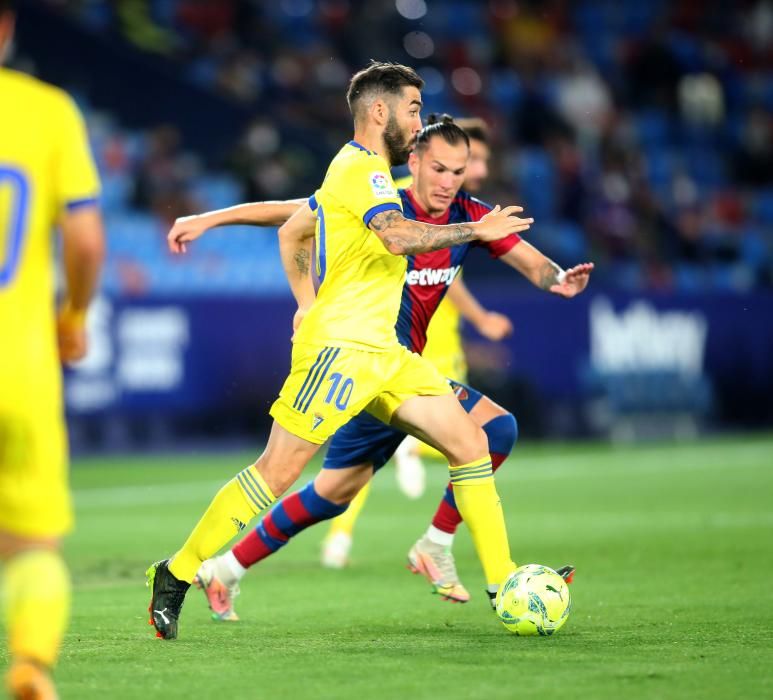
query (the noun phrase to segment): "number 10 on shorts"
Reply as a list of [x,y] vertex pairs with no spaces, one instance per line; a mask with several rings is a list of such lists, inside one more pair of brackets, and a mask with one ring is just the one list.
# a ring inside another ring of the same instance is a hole
[[335,406],[339,410],[345,410],[352,394],[354,383],[353,379],[349,378],[344,379],[341,373],[337,372],[330,375],[329,380],[331,384],[330,388],[323,402],[330,405],[333,401]]

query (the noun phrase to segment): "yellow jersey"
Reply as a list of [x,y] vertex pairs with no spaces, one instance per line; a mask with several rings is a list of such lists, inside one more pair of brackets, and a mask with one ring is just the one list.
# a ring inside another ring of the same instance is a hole
[[401,201],[391,176],[388,162],[381,156],[352,141],[342,148],[332,161],[322,185],[310,200],[310,206],[317,212],[316,247],[316,268],[320,283],[316,299],[295,335],[294,342],[320,346],[346,347],[379,352],[394,347],[398,343],[395,327],[406,271],[406,257],[390,254],[381,241],[368,227],[373,216],[387,210],[401,210]]
[[461,334],[461,315],[451,299],[446,295],[441,302],[432,317],[427,329],[427,340],[422,355],[433,363],[444,376],[463,382],[467,382],[467,367]]
[[62,211],[95,203],[99,192],[99,181],[88,144],[83,120],[73,101],[65,92],[24,74],[0,68],[0,240],[0,332],[4,341],[0,344],[0,384],[5,395],[9,386],[18,388],[13,398],[17,408],[28,400],[39,404],[42,398],[34,395],[36,386],[45,389],[47,397],[60,388],[61,381],[55,332],[53,227]]

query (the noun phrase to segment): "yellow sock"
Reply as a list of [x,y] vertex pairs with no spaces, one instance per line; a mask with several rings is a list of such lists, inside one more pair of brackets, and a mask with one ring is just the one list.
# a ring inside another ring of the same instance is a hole
[[471,463],[449,468],[454,495],[457,507],[469,529],[489,586],[499,585],[515,568],[510,556],[509,545],[502,507],[496,489],[492,471],[491,460],[488,455]]
[[67,568],[59,552],[38,548],[15,555],[6,562],[3,575],[6,624],[10,654],[13,659],[30,659],[50,668],[55,663],[69,616],[71,586]]
[[351,536],[353,532],[355,524],[370,492],[370,482],[368,482],[359,492],[349,505],[345,512],[331,520],[328,537],[336,534],[341,533]]
[[219,491],[181,549],[174,557],[169,567],[170,572],[177,578],[191,583],[203,561],[211,557],[223,546],[242,530],[253,517],[273,504],[277,500],[254,464],[241,472],[224,486]]

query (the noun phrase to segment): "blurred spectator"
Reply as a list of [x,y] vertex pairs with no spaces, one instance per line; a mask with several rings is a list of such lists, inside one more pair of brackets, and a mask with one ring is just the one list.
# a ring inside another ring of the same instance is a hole
[[735,174],[740,182],[752,185],[763,185],[773,182],[773,116],[770,110],[756,104],[745,117],[742,126],[739,146],[735,154]]
[[568,59],[557,80],[557,105],[561,114],[574,129],[580,141],[589,147],[593,147],[597,141],[602,130],[610,119],[612,110],[612,101],[608,87],[600,78],[597,72],[589,62],[572,50],[568,55]]
[[638,107],[655,107],[672,111],[676,110],[676,95],[678,82],[681,76],[682,70],[667,40],[665,27],[661,25],[653,27],[649,35],[635,47],[629,59],[627,70],[627,96],[630,103]]
[[713,75],[706,73],[685,75],[680,81],[678,91],[680,110],[683,120],[689,125],[698,127],[705,126],[714,127],[722,122],[725,113],[723,92],[721,84]]
[[180,148],[180,134],[174,126],[165,125],[157,128],[148,135],[147,154],[138,164],[135,175],[135,186],[132,203],[136,207],[150,210],[166,224],[172,224],[177,217],[189,214],[199,208],[190,193],[191,184],[199,169],[196,158],[189,153],[182,152]]
[[[119,129],[113,120],[94,115],[98,157],[105,176],[105,205],[119,235],[141,235],[153,241],[172,219],[207,206],[226,206],[238,200],[304,196],[318,187],[331,156],[350,135],[350,116],[343,96],[349,76],[372,57],[411,63],[427,78],[426,110],[484,117],[492,128],[494,162],[487,194],[504,202],[516,197],[537,218],[546,249],[560,261],[590,254],[598,262],[597,277],[606,284],[636,288],[677,286],[770,284],[773,256],[773,3],[769,0],[746,3],[637,2],[476,0],[377,0],[361,4],[346,0],[281,0],[275,3],[191,0],[135,0],[74,2],[43,0],[50,13],[66,13],[89,30],[146,53],[174,90],[194,89],[214,98],[212,114],[234,105],[245,128],[204,165],[194,153],[203,148],[181,124],[198,116],[181,112],[178,125],[158,127],[147,133]],[[116,273],[126,290],[153,290],[185,276],[157,270],[164,249],[149,244],[141,257],[132,258],[133,238]],[[217,264],[238,266],[245,251],[236,243]],[[286,289],[280,270],[269,284]],[[121,90],[121,75],[110,77],[115,90]],[[180,132],[189,140],[183,150]]]

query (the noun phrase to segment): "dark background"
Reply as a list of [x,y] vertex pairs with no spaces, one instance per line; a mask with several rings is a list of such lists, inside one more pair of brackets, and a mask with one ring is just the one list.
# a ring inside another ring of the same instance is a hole
[[[520,202],[536,220],[529,240],[564,266],[590,259],[598,265],[587,294],[571,303],[547,298],[503,266],[473,255],[465,278],[486,304],[514,317],[516,337],[500,347],[486,343],[469,330],[471,379],[517,413],[526,434],[634,439],[770,426],[773,421],[773,296],[773,9],[768,2],[535,2],[283,0],[276,2],[152,0],[59,2],[21,1],[13,65],[70,90],[85,112],[103,183],[110,252],[104,280],[97,356],[69,378],[68,395],[76,445],[144,444],[186,434],[249,434],[265,429],[266,409],[285,372],[292,306],[272,231],[239,227],[208,235],[182,262],[167,255],[163,238],[175,217],[244,201],[305,196],[318,186],[331,157],[352,132],[344,96],[348,77],[370,59],[405,61],[426,78],[425,110],[486,118],[492,129],[495,158],[483,199],[496,203]],[[125,309],[173,308],[187,336],[166,337],[164,347],[120,329]],[[599,298],[613,309],[617,325],[595,326],[591,307]],[[593,344],[594,328],[617,348],[615,362],[601,361]],[[169,360],[143,378],[132,375],[142,355]],[[682,340],[668,329],[686,323],[706,333]],[[701,337],[698,365],[686,370],[687,346]],[[134,370],[121,365],[131,354]]]

